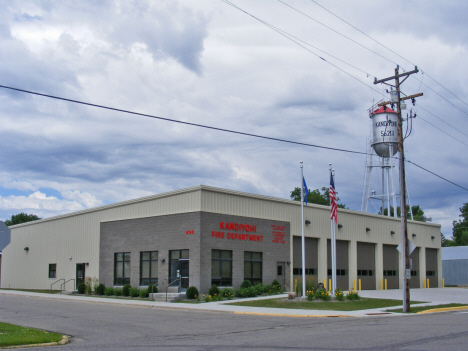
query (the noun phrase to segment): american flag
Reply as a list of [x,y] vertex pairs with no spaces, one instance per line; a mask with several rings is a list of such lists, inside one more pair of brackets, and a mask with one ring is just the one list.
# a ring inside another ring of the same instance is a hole
[[334,219],[337,224],[337,202],[336,198],[335,187],[334,182],[333,175],[330,171],[330,187],[329,194],[331,210],[331,217],[332,221]]

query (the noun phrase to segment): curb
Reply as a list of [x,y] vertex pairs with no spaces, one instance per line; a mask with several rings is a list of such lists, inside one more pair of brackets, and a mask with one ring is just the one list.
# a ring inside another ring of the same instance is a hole
[[462,310],[467,310],[468,308],[468,306],[461,306],[457,307],[452,307],[442,308],[432,309],[424,311],[418,312],[416,314],[435,313],[440,312],[444,312]]
[[68,337],[64,335],[63,335],[61,340],[57,342],[46,343],[36,344],[17,345],[2,347],[0,347],[0,349],[16,349],[23,348],[42,347],[51,346],[64,345],[69,343],[70,341]]
[[284,314],[270,313],[250,312],[245,312],[235,311],[232,313],[237,314],[250,315],[271,316],[287,317],[291,317],[298,318],[296,317],[307,318],[322,318],[341,317],[356,317],[358,316],[346,315],[309,315],[289,314]]

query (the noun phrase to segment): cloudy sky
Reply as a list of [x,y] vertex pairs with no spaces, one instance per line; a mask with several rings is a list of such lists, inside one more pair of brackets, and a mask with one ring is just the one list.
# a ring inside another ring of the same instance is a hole
[[[14,1],[0,0],[0,85],[7,86],[183,121],[305,143],[364,152],[370,135],[370,124],[367,110],[375,103],[388,97],[385,85],[373,85],[374,78],[392,77],[397,63],[402,71],[411,71],[416,64],[421,71],[403,83],[402,92],[409,95],[423,91],[425,95],[407,107],[417,114],[411,134],[405,141],[406,158],[446,179],[467,188],[468,111],[467,24],[468,3],[464,1],[422,1],[384,0],[380,1],[232,0],[243,12],[220,0],[138,1]],[[5,219],[21,211],[46,217],[201,184],[284,198],[300,183],[299,161],[303,161],[305,178],[310,189],[328,186],[328,164],[332,163],[336,173],[336,186],[342,203],[354,210],[360,210],[366,162],[366,156],[237,135],[60,101],[1,88],[0,218]],[[451,223],[459,216],[459,207],[468,200],[468,192],[408,163],[406,168],[408,188],[412,204],[419,204],[447,236],[451,235]],[[372,188],[378,189],[380,176],[374,174]],[[380,203],[371,203],[370,210],[376,212]]]

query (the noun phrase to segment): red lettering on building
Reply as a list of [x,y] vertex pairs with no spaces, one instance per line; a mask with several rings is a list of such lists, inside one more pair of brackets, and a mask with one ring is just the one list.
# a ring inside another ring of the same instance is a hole
[[226,230],[237,231],[256,232],[256,226],[254,225],[243,224],[237,223],[220,222],[220,229]]
[[285,239],[285,226],[277,225],[271,225],[272,229],[273,240],[271,241],[274,243],[279,243],[284,244],[285,242],[284,237]]

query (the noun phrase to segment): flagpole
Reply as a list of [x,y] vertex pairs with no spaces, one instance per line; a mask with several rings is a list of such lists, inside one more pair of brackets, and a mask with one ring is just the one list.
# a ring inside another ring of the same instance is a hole
[[305,272],[305,247],[304,226],[304,209],[303,205],[304,201],[304,192],[303,187],[304,189],[303,167],[303,163],[301,160],[300,164],[301,172],[301,177],[300,181],[301,187],[301,219],[302,241],[301,240],[302,247],[302,296],[306,296]]
[[[336,227],[333,216],[332,215],[330,219],[331,221],[331,247],[332,275],[332,285],[330,289],[333,293],[336,289]],[[332,164],[330,162],[329,166],[330,180],[332,180],[333,176]],[[330,206],[332,206],[331,200],[330,198]]]

